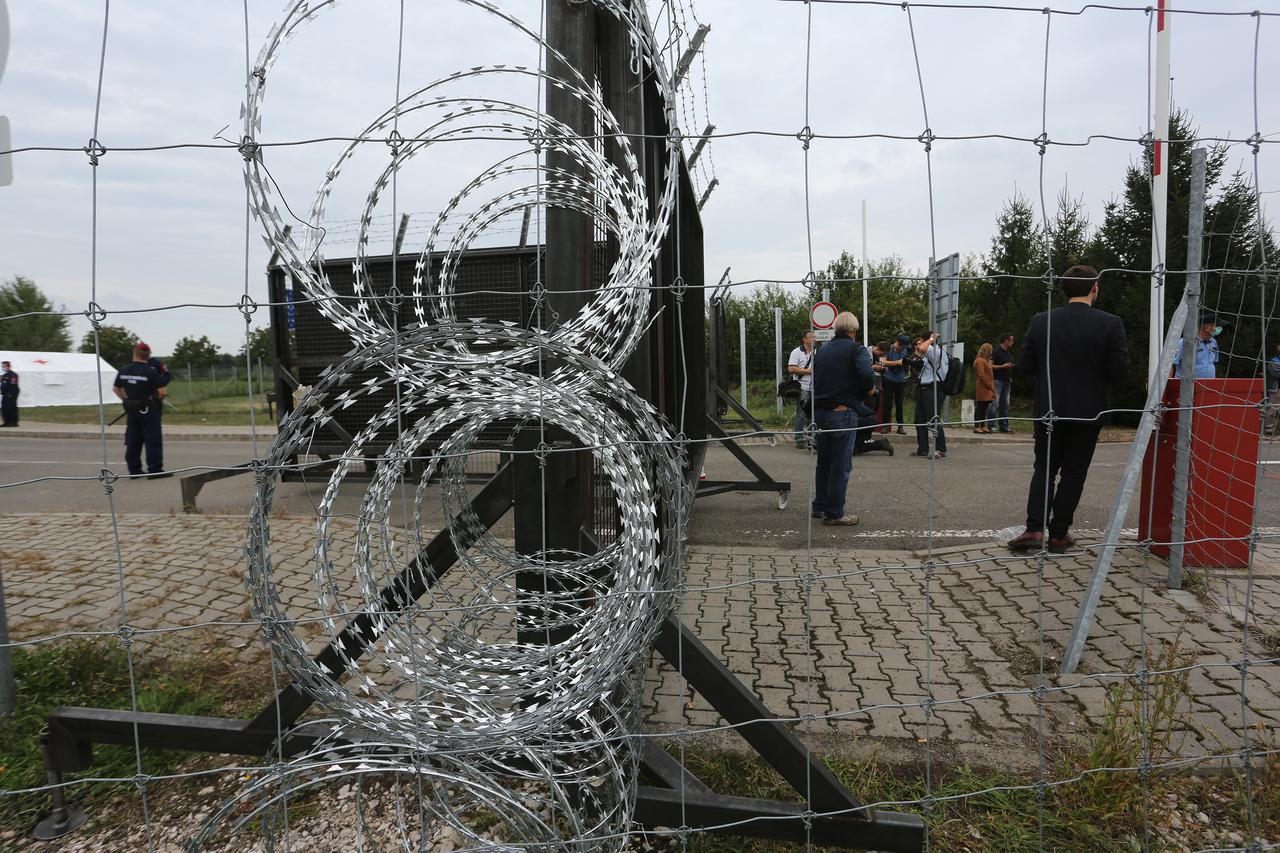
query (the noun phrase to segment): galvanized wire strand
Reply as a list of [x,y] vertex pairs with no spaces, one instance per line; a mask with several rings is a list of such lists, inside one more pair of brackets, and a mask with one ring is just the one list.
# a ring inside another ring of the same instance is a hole
[[[812,552],[813,512],[810,511],[806,542],[806,570],[803,583],[803,615],[805,623],[805,670],[803,675],[805,688],[804,740],[805,774],[803,796],[807,812],[813,813],[812,776],[812,745],[813,729],[812,724],[813,658],[811,620],[812,592],[812,572],[808,571]],[[803,115],[804,125],[798,136],[802,145],[805,230],[809,280],[815,280],[810,184],[811,104],[811,76],[813,13],[813,4],[806,4],[806,10],[803,95]],[[809,362],[811,370],[812,427],[816,427],[817,409],[815,396],[817,388],[816,358],[811,358]],[[804,821],[804,842],[806,853],[812,853],[813,847],[812,821],[806,817]],[[829,465],[840,466],[847,463],[828,452]],[[817,496],[817,465],[810,481],[813,495]],[[816,441],[820,441],[819,430],[815,429],[811,434]],[[816,461],[818,448],[813,448],[812,452]]]
[[[1256,522],[1249,546],[1244,605],[1241,632],[1242,663],[1240,667],[1240,725],[1244,771],[1243,775],[1250,847],[1258,846],[1258,830],[1256,810],[1253,794],[1253,768],[1250,759],[1252,753],[1249,729],[1249,709],[1246,699],[1248,677],[1249,633],[1253,601],[1255,561],[1258,542]],[[1255,143],[1252,147],[1252,162],[1256,209],[1257,243],[1264,274],[1269,268],[1266,246],[1266,237],[1260,191],[1257,185],[1259,174],[1259,145]],[[1262,17],[1255,18],[1255,27],[1252,60],[1252,100],[1255,138],[1259,139],[1259,60]],[[1259,290],[1261,302],[1260,311],[1262,316],[1261,357],[1264,378],[1265,373],[1267,337],[1266,276]],[[1259,470],[1257,482],[1261,482],[1263,473]],[[1268,396],[1266,390],[1266,383],[1264,379],[1264,397]],[[1259,489],[1255,488],[1255,505]]]
[[[134,633],[128,621],[128,599],[119,526],[113,498],[114,483],[117,478],[108,466],[105,423],[101,376],[101,357],[95,362],[98,379],[100,449],[102,454],[99,479],[102,483],[112,527],[112,541],[115,557],[120,616],[118,629],[115,633],[124,648],[131,708],[136,716],[132,727],[135,774],[133,781],[138,791],[148,851],[154,850],[154,837],[146,785],[140,738],[136,715],[139,709],[137,679],[132,647]],[[102,34],[100,44],[97,85],[95,89],[93,127],[88,145],[82,149],[88,157],[91,179],[90,278],[90,301],[86,313],[97,318],[97,261],[99,212],[98,195],[98,167],[103,151],[98,142],[102,95],[105,75],[105,60],[110,30],[110,0],[104,0]],[[100,355],[101,347],[99,323],[92,323],[95,353]]]
[[[1129,12],[1148,14],[1152,11],[1152,6],[1089,3],[1075,8],[1055,8],[1047,6],[1024,6],[1008,4],[971,3],[910,2],[911,6],[930,10],[1025,12],[1029,13],[1071,16],[1079,16],[1091,11]],[[1207,8],[1199,9],[1166,9],[1164,13],[1192,16],[1229,17],[1280,16],[1280,12],[1267,12],[1259,10],[1245,11],[1224,11]],[[773,2],[796,3],[813,3],[833,5],[900,8],[905,4],[898,0],[773,0]]]
[[[934,380],[928,393],[917,389],[917,394],[930,393],[933,399],[932,416],[928,428],[925,447],[929,454],[929,477],[926,532],[926,561],[923,565],[923,595],[925,650],[925,702],[922,707],[924,719],[925,783],[924,813],[925,817],[924,846],[926,851],[932,849],[931,820],[935,800],[933,792],[933,751],[932,720],[935,704],[933,680],[932,583],[934,575],[934,526],[938,508],[936,480],[939,459],[938,440],[945,436],[943,405],[941,365],[948,362],[945,350],[930,341],[924,355],[927,360],[930,352],[936,345],[943,354],[933,366]],[[932,155],[933,136],[928,114],[926,91],[910,3],[902,2],[902,8],[906,15],[921,104],[924,130],[918,140],[923,144],[925,157],[930,251],[930,263],[935,265],[938,259],[933,184]],[[931,272],[928,303],[932,311],[938,285],[937,266]],[[917,437],[920,429],[919,412],[916,416]],[[931,332],[934,318],[930,315],[929,324]]]
[[[1036,555],[1037,611],[1037,687],[1034,694],[1036,709],[1037,774],[1036,798],[1038,843],[1041,850],[1045,849],[1045,784],[1048,774],[1046,753],[1044,689],[1046,685],[1044,587],[1051,507],[1049,497],[1054,488],[1055,473],[1052,463],[1054,418],[1052,362],[1053,350],[1053,294],[1055,281],[1054,272],[1052,229],[1050,224],[1045,189],[1045,145],[1038,144],[1038,190],[1047,272],[1045,278],[1045,331],[1043,371],[1050,411],[1034,421],[1033,430],[1037,432],[1043,426],[1045,430],[1044,485],[1041,514],[1043,525],[1041,547]],[[1041,97],[1041,140],[1047,140],[1048,93],[1052,16],[1046,14],[1045,19]]]

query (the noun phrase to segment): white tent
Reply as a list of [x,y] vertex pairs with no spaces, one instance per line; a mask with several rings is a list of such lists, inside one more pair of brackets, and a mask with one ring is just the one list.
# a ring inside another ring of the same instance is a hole
[[103,401],[115,403],[112,387],[117,370],[94,354],[52,352],[11,352],[0,349],[0,361],[7,360],[11,362],[11,368],[19,374],[20,390],[19,404],[22,408],[43,406],[97,405],[99,401],[99,382]]

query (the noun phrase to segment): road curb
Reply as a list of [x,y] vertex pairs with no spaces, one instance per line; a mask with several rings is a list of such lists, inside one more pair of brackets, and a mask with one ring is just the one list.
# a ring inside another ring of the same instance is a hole
[[[25,438],[40,438],[90,440],[98,440],[102,433],[97,429],[78,429],[58,430],[28,429],[21,427],[7,429],[0,434],[0,442],[6,437]],[[248,432],[241,433],[227,432],[194,433],[165,428],[163,432],[164,441],[252,441],[254,436]],[[124,434],[124,427],[110,427],[105,430],[108,437],[123,440]],[[277,432],[272,428],[270,431],[260,430],[256,434],[259,440],[273,441]]]

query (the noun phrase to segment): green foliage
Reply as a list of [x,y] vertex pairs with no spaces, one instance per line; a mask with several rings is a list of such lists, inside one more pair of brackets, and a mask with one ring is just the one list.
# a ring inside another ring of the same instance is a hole
[[70,352],[73,342],[68,331],[68,319],[64,316],[39,312],[52,312],[62,310],[54,305],[32,280],[19,275],[0,285],[0,318],[14,318],[18,315],[30,315],[15,319],[0,319],[0,349],[14,351]]
[[[100,327],[97,338],[97,350],[102,358],[117,369],[131,362],[133,346],[140,340],[136,334],[121,326],[105,325]],[[95,333],[91,330],[84,335],[78,352],[91,354],[95,352]]]
[[247,353],[255,371],[259,360],[265,365],[273,362],[272,334],[270,327],[261,327],[251,330],[247,346],[242,343],[237,360],[243,366]]
[[[1226,269],[1261,270],[1264,251],[1268,259],[1275,259],[1275,244],[1267,225],[1259,222],[1252,178],[1240,172],[1227,175],[1228,148],[1217,143],[1207,149],[1203,269],[1212,271],[1202,275],[1202,304],[1230,315],[1231,323],[1219,341],[1223,354],[1218,376],[1257,376],[1266,343],[1262,339],[1262,317],[1274,313],[1269,301],[1275,288],[1274,276],[1211,272]],[[1087,262],[1099,268],[1139,270],[1150,268],[1151,193],[1149,164],[1145,161],[1126,170],[1123,196],[1107,205],[1103,224],[1091,238]],[[1166,265],[1166,316],[1171,316],[1184,291],[1187,260],[1191,151],[1200,145],[1189,113],[1177,110],[1170,118],[1170,138],[1190,141],[1170,143]],[[1141,406],[1146,381],[1145,358],[1148,342],[1149,276],[1142,273],[1114,272],[1106,276],[1098,305],[1124,318],[1135,365],[1128,380],[1113,398],[1124,406]]]
[[[924,273],[918,270],[908,270],[900,257],[889,256],[868,262],[868,293],[869,341],[874,342],[892,338],[902,334],[913,335],[928,325],[928,285]],[[852,312],[861,320],[862,292],[861,265],[858,259],[845,252],[817,275],[817,282],[810,295],[816,300],[821,298],[823,289],[830,289],[831,300],[839,310]]]
[[[17,699],[16,713],[0,726],[0,794],[45,785],[46,781],[37,738],[50,710],[63,705],[130,709],[133,700],[130,689],[129,662],[123,646],[115,640],[75,640],[12,649]],[[209,684],[210,659],[166,655],[145,659],[135,654],[134,661],[137,706],[140,711],[200,715],[223,711],[222,691]],[[0,796],[0,824],[12,827],[32,824],[48,806],[48,797],[37,793]],[[138,771],[133,748],[119,746],[97,746],[92,774],[98,778],[130,779]],[[148,751],[144,753],[144,772],[158,774],[172,771],[181,757],[180,753]],[[88,799],[132,789],[130,782],[93,784],[75,789],[76,799]]]
[[198,338],[184,337],[178,341],[168,361],[170,368],[179,367],[206,368],[219,362],[222,356],[217,347],[207,336],[203,335]]

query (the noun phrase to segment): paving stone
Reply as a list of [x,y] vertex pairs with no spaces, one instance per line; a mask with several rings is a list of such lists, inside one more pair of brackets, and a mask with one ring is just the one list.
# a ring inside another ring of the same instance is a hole
[[[1033,683],[1042,630],[1052,656],[1066,643],[1092,562],[1091,555],[1046,560],[1014,559],[988,547],[954,549],[938,556],[939,570],[926,589],[921,558],[911,554],[839,554],[689,547],[682,615],[687,625],[780,715],[845,713],[872,706],[917,705],[929,689],[938,703],[1025,689]],[[0,517],[0,537],[24,560],[4,567],[11,634],[21,641],[63,630],[116,631],[119,577],[124,573],[130,624],[144,630],[205,622],[234,622],[248,619],[242,551],[243,519],[228,517],[121,516],[120,562],[106,515]],[[1178,635],[1181,652],[1197,663],[1235,663],[1243,654],[1240,619],[1247,581],[1239,572],[1209,575],[1217,607],[1163,590],[1163,564],[1150,561],[1144,591],[1142,555],[1124,549],[1117,556],[1082,663],[1082,672],[1129,672],[1137,665],[1144,635],[1150,651]],[[1039,710],[1030,694],[1021,692],[936,706],[931,737],[945,740],[960,755],[990,760],[992,738],[1022,754],[1038,733]],[[1192,668],[1186,678],[1192,701],[1173,744],[1182,756],[1216,755],[1239,748],[1239,671],[1229,666]],[[312,607],[314,528],[310,518],[272,520],[276,581],[288,601],[300,608]],[[644,678],[648,725],[718,726],[720,716],[670,667],[657,659]],[[1105,715],[1108,680],[1058,679],[1049,660],[1050,685],[1075,685],[1045,695],[1049,735],[1082,736]],[[925,719],[921,708],[882,707],[836,721],[816,720],[811,729],[894,739],[913,750]],[[1280,737],[1280,666],[1259,663],[1250,669],[1245,689],[1250,721]],[[1253,582],[1251,614],[1257,626],[1280,624],[1280,574],[1257,572]],[[248,659],[266,660],[255,627],[219,626],[211,635],[237,641]],[[332,525],[335,554],[354,547],[354,529],[343,521]],[[807,600],[799,577],[808,570],[822,574]],[[325,639],[318,624],[304,635],[314,649]],[[167,544],[163,552],[144,540],[154,533]],[[930,658],[930,684],[924,677],[926,649]],[[1251,640],[1254,656],[1265,653]]]

